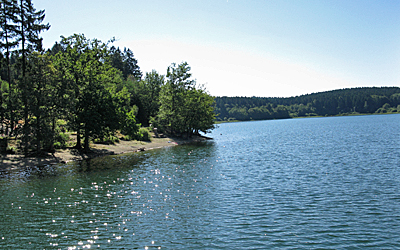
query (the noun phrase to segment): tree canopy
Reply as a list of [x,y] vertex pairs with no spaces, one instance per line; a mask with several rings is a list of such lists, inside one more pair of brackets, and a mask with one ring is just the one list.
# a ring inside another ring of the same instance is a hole
[[76,134],[76,148],[89,151],[91,141],[103,141],[122,133],[124,138],[133,139],[140,137],[140,126],[154,126],[160,131],[172,135],[188,137],[202,133],[207,133],[214,128],[214,121],[280,119],[297,117],[384,113],[400,113],[400,88],[396,87],[342,89],[287,98],[237,97],[213,97],[192,78],[191,68],[187,62],[173,63],[167,68],[165,75],[156,71],[142,73],[132,50],[113,46],[114,38],[105,43],[97,39],[90,39],[81,34],[74,34],[55,42],[53,47],[45,51],[42,47],[42,39],[39,35],[50,28],[50,24],[44,24],[45,11],[35,9],[31,0],[2,0],[0,12],[0,133],[3,138],[19,140],[19,148],[26,154],[53,151],[56,146],[65,145],[66,131]]
[[276,119],[313,116],[328,116],[352,114],[392,113],[400,112],[400,88],[396,87],[366,87],[362,88],[357,88],[343,89],[317,93],[287,98],[238,97],[215,97],[216,105],[217,120],[223,121],[232,120],[253,120]]
[[40,33],[49,29],[50,24],[43,24],[45,11],[35,9],[31,0],[5,0],[0,2],[0,129],[1,137],[19,141],[19,149],[26,155],[54,151],[54,147],[66,146],[67,132],[77,135],[74,147],[80,150],[90,150],[90,141],[103,141],[113,137],[119,132],[126,139],[137,139],[141,136],[140,126],[159,125],[159,131],[188,136],[202,132],[207,133],[213,126],[215,117],[213,107],[214,99],[202,88],[197,87],[195,81],[191,79],[190,67],[186,62],[178,65],[174,63],[167,69],[166,76],[154,71],[142,73],[132,50],[128,48],[121,49],[112,45],[114,38],[105,43],[97,39],[90,39],[81,34],[74,34],[55,42],[54,46],[46,52],[42,47],[42,40]]
[[166,76],[167,78],[166,84],[162,86],[160,94],[160,109],[155,121],[160,128],[171,134],[176,134],[180,135],[184,134],[189,137],[200,132],[206,133],[214,128],[215,115],[213,109],[214,99],[207,93],[203,89],[196,87],[196,81],[191,78],[190,67],[186,61],[178,65],[174,63],[168,68]]

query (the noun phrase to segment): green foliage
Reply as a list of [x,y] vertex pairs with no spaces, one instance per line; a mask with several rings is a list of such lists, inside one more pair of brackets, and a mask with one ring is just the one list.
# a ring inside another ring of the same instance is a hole
[[159,74],[154,70],[151,72],[146,74],[144,80],[133,83],[133,79],[128,79],[130,91],[132,95],[133,104],[135,104],[138,108],[137,118],[139,123],[140,123],[144,126],[148,126],[151,124],[149,123],[150,117],[156,116],[158,112],[160,104],[159,101],[159,96],[161,88],[164,84],[164,76]]
[[115,48],[113,45],[109,50],[109,54],[108,59],[107,59],[111,66],[121,71],[122,75],[125,80],[130,76],[134,78],[136,81],[140,81],[140,80],[142,76],[142,71],[141,73],[140,68],[137,63],[137,61],[134,57],[133,52],[128,48],[129,49],[125,48],[124,49],[123,53],[119,48]]
[[65,132],[67,131],[67,121],[63,119],[57,119],[56,123],[56,127],[60,129],[60,131]]
[[196,87],[195,81],[190,79],[191,75],[190,70],[190,66],[185,62],[178,65],[172,64],[167,71],[167,81],[162,87],[160,93],[160,107],[153,126],[157,126],[162,131],[172,134],[190,136],[194,134],[198,134],[201,131],[206,133],[214,128],[214,120],[215,116],[214,111],[214,99],[203,89]]
[[128,135],[122,135],[124,136],[120,137],[121,140],[128,141],[134,140],[135,139]]
[[[57,109],[56,91],[58,83],[53,80],[54,70],[51,63],[51,57],[47,54],[41,54],[34,52],[28,55],[27,81],[24,87],[30,94],[25,97],[25,102],[29,105],[23,109],[28,115],[28,119],[25,118],[24,129],[24,137],[28,138],[29,143],[35,150],[38,155],[43,149],[47,150],[51,150],[54,139],[55,133],[54,129],[56,125],[54,123],[56,119],[54,110]],[[32,134],[26,135],[26,131],[31,131]]]
[[147,128],[142,128],[144,127],[140,128],[138,132],[136,138],[138,139],[136,140],[143,141],[151,141],[151,137],[149,132]]
[[42,24],[44,17],[44,10],[36,11],[31,1],[27,0],[14,1],[5,0],[1,2],[0,17],[0,131],[8,136],[16,136],[26,155],[33,153],[39,154],[43,151],[52,151],[70,146],[71,142],[67,130],[76,132],[77,141],[75,147],[81,149],[89,150],[89,141],[108,143],[117,142],[116,131],[122,131],[124,139],[150,140],[150,132],[144,128],[140,128],[141,124],[148,126],[150,122],[171,133],[190,135],[208,131],[214,127],[214,99],[203,89],[195,87],[195,81],[191,79],[190,67],[187,63],[173,64],[168,68],[166,76],[154,71],[145,74],[144,79],[132,51],[126,48],[122,51],[96,39],[88,39],[82,34],[75,34],[68,37],[64,37],[45,53],[42,48],[42,40],[38,35],[43,31],[49,29],[50,24]]
[[8,154],[15,154],[17,151],[17,149],[13,146],[8,146],[6,152]]
[[[77,148],[82,148],[81,142],[84,138],[84,149],[89,150],[89,140],[107,140],[113,136],[116,130],[124,129],[134,138],[139,128],[135,120],[135,114],[139,111],[131,106],[131,95],[126,87],[122,85],[123,79],[123,72],[111,66],[108,59],[111,52],[107,45],[96,39],[89,40],[83,35],[75,34],[67,38],[63,37],[61,41],[46,53],[25,50],[20,59],[15,52],[10,69],[13,76],[15,75],[15,85],[11,85],[6,81],[1,81],[0,106],[1,125],[4,120],[12,122],[6,125],[12,128],[11,132],[23,140],[22,144],[26,154],[30,151],[51,151],[55,148],[64,148],[69,144],[59,133],[67,130],[76,131],[77,139]],[[136,76],[141,74],[132,53],[129,49],[124,51],[123,68],[127,73],[136,70]],[[32,35],[32,39],[25,43],[33,45],[36,38]],[[2,63],[0,73],[4,72]],[[37,28],[44,28],[48,26],[37,26]],[[44,17],[44,12],[37,13]],[[12,125],[20,121],[18,126]],[[3,131],[7,130],[2,126]],[[13,131],[14,127],[18,128]]]
[[385,103],[381,108],[377,109],[375,113],[381,113],[379,114],[386,113],[398,113],[400,110],[400,104],[395,107],[391,107],[389,103]]
[[56,149],[64,149],[65,147],[62,143],[57,141],[58,142],[54,142],[53,147]]
[[9,86],[8,82],[4,81],[0,78],[0,85],[1,83],[0,88],[1,95],[3,95],[9,91]]
[[90,40],[83,36],[76,34],[67,38],[63,38],[60,44],[62,47],[61,51],[56,54],[57,60],[56,66],[58,70],[65,73],[67,86],[67,92],[65,93],[69,98],[67,109],[69,113],[67,117],[69,127],[77,132],[77,148],[81,148],[80,141],[81,135],[83,135],[84,141],[84,149],[89,150],[89,140],[98,138],[101,140],[113,134],[118,129],[126,125],[126,122],[131,120],[126,111],[128,108],[130,95],[125,87],[118,91],[116,86],[121,83],[122,79],[119,71],[111,66],[107,63],[108,53],[107,45],[96,39]]
[[215,128],[214,123],[215,118],[214,107],[214,98],[207,93],[204,89],[190,89],[185,93],[183,112],[185,129],[188,136],[194,134],[198,135],[200,131],[204,133],[208,133]]
[[276,119],[295,117],[320,116],[326,116],[363,113],[388,113],[399,112],[399,108],[394,108],[400,105],[400,88],[396,87],[386,87],[378,88],[375,87],[371,88],[359,88],[336,90],[288,98],[270,98],[248,97],[215,97],[216,104],[215,113],[216,111],[218,121],[237,120],[253,120]]
[[[10,94],[8,98],[8,102],[3,101],[2,94],[0,99],[1,107],[6,103],[8,104],[7,111],[0,109],[1,124],[3,124],[5,114],[9,116],[11,134],[14,133],[14,126],[15,122],[22,118],[23,122],[23,134],[22,138],[23,142],[24,154],[28,155],[28,151],[32,146],[31,129],[32,124],[30,121],[30,105],[29,100],[32,95],[32,87],[29,74],[29,69],[30,65],[29,57],[31,53],[37,51],[42,52],[42,39],[38,36],[41,32],[50,28],[50,24],[42,24],[45,16],[44,10],[37,11],[30,0],[24,0],[14,1],[7,0],[1,1],[0,18],[1,31],[0,34],[0,50],[6,49],[7,66],[6,67],[6,79],[9,84]],[[11,62],[12,56],[11,49],[17,48],[16,54],[22,55],[18,58],[19,69],[12,72],[12,67]],[[41,148],[40,142],[41,138],[40,133],[41,129],[35,127],[36,135],[36,148],[38,152]],[[21,103],[22,112],[20,117],[16,118],[16,106]],[[20,103],[14,102],[16,98]],[[38,118],[38,124],[42,121]]]
[[107,145],[114,144],[119,142],[119,138],[115,136],[111,135],[108,136],[103,138],[98,138],[94,139],[94,143],[101,144],[105,144]]
[[135,113],[135,109],[133,107],[126,115],[123,126],[121,132],[121,133],[130,137],[131,138],[135,138],[139,130],[140,124],[137,124],[136,121],[134,113]]
[[59,128],[58,130],[57,128],[55,138],[53,145],[55,149],[65,149],[68,145],[69,140],[70,142],[70,138],[69,134],[61,132]]
[[184,104],[184,99],[186,92],[190,89],[194,88],[195,81],[190,79],[192,73],[189,73],[190,69],[189,65],[185,62],[177,66],[174,62],[168,69],[167,72],[167,80],[166,84],[162,86],[160,93],[160,107],[158,115],[158,123],[161,129],[171,134],[181,134],[186,132],[184,126],[185,113],[183,109],[185,108]]

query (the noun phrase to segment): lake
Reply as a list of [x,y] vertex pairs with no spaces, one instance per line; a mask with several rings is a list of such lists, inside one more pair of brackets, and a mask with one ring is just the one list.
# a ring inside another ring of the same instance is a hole
[[400,115],[376,115],[370,116],[335,117],[245,122],[221,124],[211,135],[214,140],[196,144],[172,147],[137,153],[100,158],[79,164],[75,163],[57,166],[47,166],[0,173],[0,248],[47,249],[94,249],[98,248],[131,249],[373,249],[400,249]]

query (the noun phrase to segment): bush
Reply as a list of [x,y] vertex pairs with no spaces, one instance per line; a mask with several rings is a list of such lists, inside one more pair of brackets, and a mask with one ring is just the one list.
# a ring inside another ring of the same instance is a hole
[[17,150],[16,151],[15,147],[11,146],[8,146],[6,150],[6,153],[9,154],[15,154]]
[[66,131],[67,122],[64,120],[59,119],[58,121],[57,119],[56,125],[59,130],[65,133]]
[[151,141],[150,133],[149,133],[148,129],[144,128],[140,128],[137,135],[137,140],[142,141]]
[[55,149],[62,149],[63,147],[64,146],[60,143],[62,142],[55,142],[53,145]]
[[106,145],[118,143],[119,142],[119,138],[115,136],[111,135],[109,136],[108,136],[104,138],[96,138],[94,141],[94,143],[101,144],[106,144]]
[[55,142],[53,144],[54,148],[57,149],[65,149],[67,147],[67,143],[70,139],[69,135],[66,133],[61,133],[63,132],[59,133],[55,136]]
[[132,108],[132,109],[127,115],[125,122],[121,131],[122,134],[127,135],[131,137],[135,137],[135,136],[138,132],[140,124],[136,124],[136,121],[134,113],[136,112],[134,108]]
[[132,137],[128,135],[123,135],[125,136],[121,136],[120,139],[126,141],[130,141],[135,139],[133,138]]

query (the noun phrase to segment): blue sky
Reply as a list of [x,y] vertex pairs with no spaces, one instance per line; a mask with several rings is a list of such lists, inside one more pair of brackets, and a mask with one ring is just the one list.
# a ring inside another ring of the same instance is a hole
[[372,86],[400,86],[400,1],[338,0],[324,1],[302,0],[284,1],[254,0],[250,1],[238,0],[157,0],[153,1],[119,0],[114,1],[96,0],[67,0],[33,0],[35,7],[46,11],[46,20],[52,26],[49,31],[42,33],[45,47],[50,47],[63,36],[80,33],[89,38],[97,38],[105,42],[113,37],[117,38],[115,46],[131,48],[143,72],[148,72],[154,69],[163,75],[171,63],[188,62],[192,69],[193,76],[199,84],[204,84],[210,93],[215,96],[241,96],[286,97],[342,88]]

